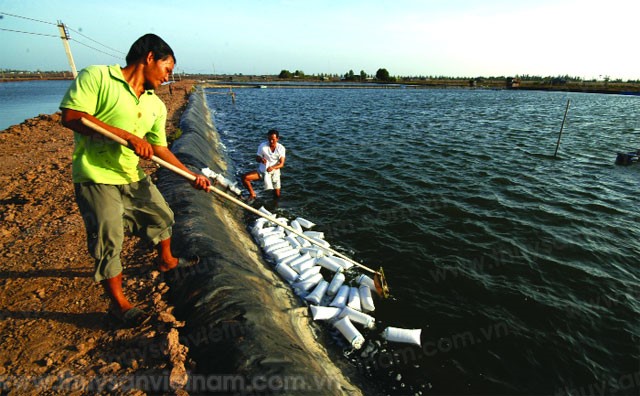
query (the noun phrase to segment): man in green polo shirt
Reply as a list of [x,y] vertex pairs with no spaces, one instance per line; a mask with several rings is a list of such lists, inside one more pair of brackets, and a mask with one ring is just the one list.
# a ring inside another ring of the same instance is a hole
[[[122,266],[120,259],[125,227],[153,242],[158,248],[158,269],[165,272],[180,266],[192,265],[194,260],[173,257],[171,250],[171,228],[174,222],[173,213],[158,190],[139,166],[139,158],[150,159],[154,155],[186,171],[196,177],[193,186],[206,191],[210,185],[209,179],[186,168],[167,147],[165,128],[167,113],[165,104],[155,95],[154,90],[169,78],[175,64],[175,55],[167,43],[154,34],[146,34],[134,42],[126,58],[127,66],[90,66],[81,71],[66,93],[60,105],[63,125],[73,130],[75,145],[72,160],[72,173],[77,203],[85,223],[89,250],[95,261],[95,279],[102,284],[111,301],[110,311],[128,325],[138,325],[148,320],[148,315],[132,305],[124,295],[122,288]],[[128,142],[130,149],[103,137],[82,124],[80,118],[87,118]]]

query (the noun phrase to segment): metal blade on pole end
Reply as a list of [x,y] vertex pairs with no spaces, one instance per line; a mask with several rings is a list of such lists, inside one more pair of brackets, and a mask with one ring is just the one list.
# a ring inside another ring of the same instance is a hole
[[382,266],[375,274],[374,277],[374,284],[377,292],[384,298],[388,298],[390,296],[390,292],[384,273]]

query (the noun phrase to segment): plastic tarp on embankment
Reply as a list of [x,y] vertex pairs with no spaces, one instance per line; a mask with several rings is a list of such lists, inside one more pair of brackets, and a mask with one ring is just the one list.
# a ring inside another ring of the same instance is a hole
[[[172,290],[172,303],[177,307],[177,317],[187,323],[181,331],[181,340],[189,349],[189,355],[196,363],[195,375],[207,378],[234,378],[231,382],[214,382],[228,388],[207,390],[237,393],[332,394],[361,394],[361,390],[350,381],[344,373],[349,368],[339,367],[331,361],[324,347],[318,343],[310,325],[306,307],[301,306],[294,295],[261,258],[259,251],[249,235],[243,222],[242,209],[214,194],[194,190],[186,180],[166,170],[160,170],[157,184],[173,210],[176,218],[172,242],[175,255],[199,254],[202,262],[195,268],[177,270],[167,278]],[[207,167],[232,179],[233,175],[227,174],[225,154],[207,108],[204,91],[199,88],[190,97],[189,104],[181,120],[182,136],[172,145],[172,150],[190,169],[197,170]]]

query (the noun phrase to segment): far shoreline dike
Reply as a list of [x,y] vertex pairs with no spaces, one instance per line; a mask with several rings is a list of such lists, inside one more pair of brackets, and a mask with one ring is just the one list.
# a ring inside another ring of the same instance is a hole
[[[282,79],[275,76],[251,76],[247,75],[231,76],[201,75],[194,74],[174,81],[169,85],[181,83],[181,81],[189,81],[205,86],[218,87],[259,88],[263,87],[284,88],[360,88],[439,89],[449,88],[464,89],[485,89],[521,91],[538,91],[613,94],[632,95],[640,95],[640,82],[604,81],[567,81],[560,79],[524,80],[518,82],[517,87],[511,84],[511,78],[459,78],[455,77],[445,78],[397,79],[393,81],[384,81],[370,80],[362,82],[356,80],[352,81],[336,78],[325,80],[310,77],[286,79]],[[35,73],[31,75],[0,78],[0,83],[9,82],[41,81],[52,80],[73,80],[70,76],[62,75],[64,73],[43,73],[39,75]]]

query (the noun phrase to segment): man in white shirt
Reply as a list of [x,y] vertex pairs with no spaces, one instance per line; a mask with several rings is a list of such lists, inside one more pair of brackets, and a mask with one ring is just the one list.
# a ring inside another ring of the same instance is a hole
[[250,195],[250,199],[255,199],[256,195],[250,182],[262,179],[264,183],[265,190],[274,190],[275,197],[279,199],[281,186],[280,177],[280,169],[284,167],[286,150],[282,144],[278,143],[279,137],[279,132],[274,129],[270,129],[267,134],[268,139],[259,145],[256,156],[256,160],[259,165],[258,170],[247,173],[243,176],[243,184],[249,191]]

